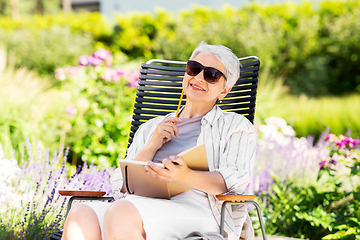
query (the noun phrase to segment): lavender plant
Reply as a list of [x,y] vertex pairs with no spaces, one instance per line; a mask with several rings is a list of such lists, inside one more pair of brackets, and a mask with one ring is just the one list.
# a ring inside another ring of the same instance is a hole
[[[275,178],[280,181],[284,181],[288,179],[295,179],[298,185],[306,186],[315,180],[317,175],[319,162],[329,154],[329,150],[324,145],[321,140],[314,146],[312,136],[297,138],[294,130],[284,119],[277,117],[265,118],[265,124],[257,126],[258,134],[258,138],[256,158],[252,181],[248,188],[248,193],[253,193],[260,194],[264,192],[269,192]],[[326,135],[328,130],[326,130],[319,139],[323,139]]]
[[110,176],[113,168],[101,168],[97,166],[85,164],[77,169],[75,173],[68,177],[68,170],[66,160],[70,148],[62,149],[59,152],[55,151],[51,157],[48,149],[44,150],[37,144],[37,149],[32,149],[29,139],[22,146],[22,157],[21,161],[22,165],[19,167],[15,159],[6,159],[0,147],[1,180],[0,197],[0,239],[48,239],[52,233],[59,230],[63,224],[65,212],[65,205],[67,198],[59,195],[58,190],[62,189],[89,190],[106,191],[107,195],[111,195]]

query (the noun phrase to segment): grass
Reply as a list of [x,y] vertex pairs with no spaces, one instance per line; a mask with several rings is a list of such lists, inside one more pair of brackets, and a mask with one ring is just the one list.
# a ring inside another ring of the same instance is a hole
[[331,96],[327,96],[316,98],[309,98],[304,95],[296,96],[289,94],[288,88],[284,86],[282,78],[274,78],[266,69],[260,76],[256,112],[256,121],[263,123],[265,118],[272,116],[280,117],[286,120],[294,129],[298,137],[312,135],[317,139],[321,133],[329,126],[331,132],[337,134],[345,134],[350,129],[353,137],[360,137],[360,121],[358,121],[360,110],[360,95],[350,95],[339,97]]
[[[61,115],[64,111],[66,102],[65,94],[53,88],[48,80],[40,77],[36,73],[25,68],[16,69],[13,65],[8,63],[5,47],[0,46],[0,113],[0,142],[3,146],[6,155],[13,155],[13,148],[18,157],[20,153],[20,147],[17,143],[24,142],[27,137],[35,143],[35,139],[46,140],[46,146],[52,146],[57,140],[57,132]],[[40,143],[44,146],[43,142]]]

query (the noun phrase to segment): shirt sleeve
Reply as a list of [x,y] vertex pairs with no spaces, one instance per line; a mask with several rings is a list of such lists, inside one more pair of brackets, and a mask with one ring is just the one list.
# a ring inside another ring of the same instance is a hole
[[253,126],[250,122],[246,122],[246,124],[239,126],[230,132],[229,136],[225,139],[226,143],[222,153],[220,153],[220,160],[219,169],[215,170],[222,174],[226,184],[228,192],[243,194],[250,181],[254,164],[255,159],[256,147],[256,136],[255,131]]
[[[134,135],[133,141],[129,148],[128,147],[126,159],[129,160],[134,160],[135,158],[141,150],[145,145],[148,140],[155,121],[155,119],[152,119],[141,125]],[[122,199],[123,195],[121,191],[123,184],[123,179],[121,169],[119,166],[118,168],[116,168],[111,177],[111,179],[112,193],[115,200]]]

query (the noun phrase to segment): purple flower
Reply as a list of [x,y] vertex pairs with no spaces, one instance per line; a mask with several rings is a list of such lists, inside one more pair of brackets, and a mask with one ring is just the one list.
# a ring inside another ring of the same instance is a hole
[[81,66],[85,66],[89,65],[89,56],[83,55],[78,58],[79,64]]
[[327,166],[327,162],[328,161],[324,160],[320,162],[319,165],[321,170],[325,169],[326,164]]

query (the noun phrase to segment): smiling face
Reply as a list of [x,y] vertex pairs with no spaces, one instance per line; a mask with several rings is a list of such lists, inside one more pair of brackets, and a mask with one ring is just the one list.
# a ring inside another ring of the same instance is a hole
[[[225,78],[221,77],[216,83],[211,84],[204,80],[203,73],[203,69],[198,75],[194,76],[190,76],[185,73],[184,78],[182,83],[184,91],[186,95],[188,100],[195,102],[209,104],[214,105],[217,99],[222,99],[229,92],[231,88],[225,88]],[[213,55],[211,53],[203,52],[197,55],[191,59],[200,63],[206,67],[212,67],[217,69],[224,73],[225,69],[224,65]]]

